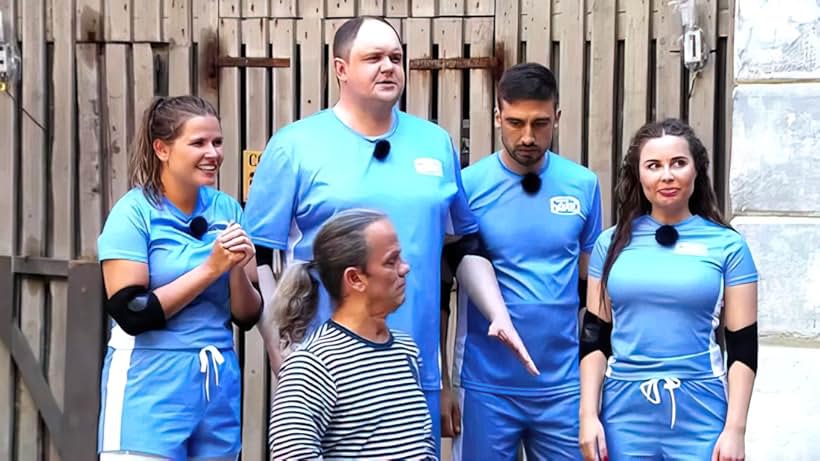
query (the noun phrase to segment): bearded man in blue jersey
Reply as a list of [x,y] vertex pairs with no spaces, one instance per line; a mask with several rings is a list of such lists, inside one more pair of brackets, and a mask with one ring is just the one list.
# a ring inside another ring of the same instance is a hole
[[[469,205],[478,222],[480,234],[492,262],[513,324],[524,340],[541,375],[529,376],[512,364],[510,352],[486,340],[487,321],[480,314],[470,293],[459,292],[454,378],[460,396],[451,395],[445,375],[443,433],[456,435],[453,458],[467,460],[485,459],[514,460],[522,442],[528,460],[574,460],[580,458],[577,442],[579,393],[578,334],[579,280],[585,280],[590,253],[601,230],[600,190],[595,173],[549,150],[560,115],[556,82],[552,72],[540,64],[525,63],[506,70],[498,85],[495,121],[501,133],[502,149],[463,170],[463,182]],[[458,400],[463,411],[463,421],[458,422]]]
[[[477,233],[478,227],[467,205],[462,186],[458,156],[448,133],[436,125],[398,110],[396,105],[404,88],[403,51],[398,33],[382,18],[360,17],[346,22],[336,31],[333,48],[334,66],[340,89],[339,101],[333,106],[279,130],[269,141],[255,174],[245,212],[248,232],[257,248],[259,282],[265,301],[271,301],[280,254],[288,261],[311,261],[313,240],[322,224],[337,212],[358,206],[381,210],[394,223],[405,258],[412,270],[406,279],[406,302],[388,319],[388,326],[410,333],[421,350],[420,379],[434,423],[439,422],[440,371],[438,342],[440,257],[446,233],[459,237],[450,249],[460,282],[470,291],[490,325],[485,333],[506,343],[531,373],[537,373],[506,311],[494,273]],[[318,310],[309,324],[297,326],[288,339],[295,342],[329,318],[330,303],[326,290],[320,288]],[[274,370],[278,366],[279,343],[273,312],[266,308],[262,321],[262,331]],[[438,423],[434,429],[437,441]]]

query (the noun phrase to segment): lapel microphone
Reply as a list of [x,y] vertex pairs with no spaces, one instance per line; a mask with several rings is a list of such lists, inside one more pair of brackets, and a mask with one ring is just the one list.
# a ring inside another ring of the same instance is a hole
[[391,146],[388,140],[381,139],[383,140],[378,140],[375,144],[374,148],[373,155],[377,160],[382,161],[387,157],[390,151]]
[[655,239],[661,246],[668,247],[674,245],[677,241],[679,237],[679,233],[673,226],[664,224],[657,229],[655,233]]
[[205,218],[201,216],[197,216],[193,218],[189,225],[189,233],[194,237],[199,240],[201,240],[202,236],[207,232],[208,228],[208,224]]
[[521,180],[521,184],[524,191],[529,195],[533,195],[537,194],[541,187],[542,183],[540,176],[538,174],[531,172],[527,172]]

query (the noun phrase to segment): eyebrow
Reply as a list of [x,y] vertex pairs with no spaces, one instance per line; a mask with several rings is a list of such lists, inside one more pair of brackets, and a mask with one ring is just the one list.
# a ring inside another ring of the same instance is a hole
[[388,252],[383,259],[383,261],[386,261],[400,254],[400,249],[393,249]]

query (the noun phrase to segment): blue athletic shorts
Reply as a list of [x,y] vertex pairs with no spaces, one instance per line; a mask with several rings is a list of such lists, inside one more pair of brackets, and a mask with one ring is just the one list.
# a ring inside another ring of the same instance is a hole
[[724,426],[727,407],[724,382],[722,378],[699,380],[682,380],[663,378],[644,381],[627,381],[607,378],[604,384],[601,415],[601,421],[604,427],[610,461],[635,460],[653,460],[698,461],[711,459],[713,448]]
[[123,350],[108,349],[102,373],[101,406],[98,440],[98,452],[114,452],[121,451],[165,457],[175,461],[202,458],[235,458],[241,448],[241,375],[234,350],[218,350],[211,346],[200,351],[190,350],[151,350],[145,349]]
[[574,461],[582,459],[578,444],[578,433],[579,389],[575,387],[565,391],[536,396],[509,395],[485,392],[469,389],[461,389],[462,429],[461,435],[454,440],[453,459],[466,461],[483,460],[517,460],[518,446],[523,443],[527,461]]

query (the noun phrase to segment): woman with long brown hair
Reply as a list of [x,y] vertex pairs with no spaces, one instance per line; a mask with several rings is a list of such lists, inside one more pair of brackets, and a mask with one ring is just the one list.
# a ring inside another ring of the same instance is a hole
[[[745,240],[722,218],[708,174],[708,152],[691,128],[679,120],[670,119],[646,124],[633,137],[622,166],[617,186],[618,224],[600,235],[592,255],[589,269],[588,306],[581,332],[581,396],[579,441],[585,460],[605,459],[736,460],[745,457],[744,439],[747,413],[757,366],[757,272]],[[722,318],[725,323],[727,361],[716,338]]]
[[260,315],[261,301],[244,270],[253,271],[254,247],[240,225],[243,211],[235,199],[213,188],[223,157],[220,121],[214,108],[204,99],[193,96],[158,98],[145,110],[130,160],[130,189],[113,207],[97,243],[106,292],[105,310],[114,320],[102,375],[102,402],[98,441],[101,461],[121,460],[188,459],[217,460],[236,459],[241,446],[240,423],[241,374],[233,347],[232,319],[240,328],[251,328]]

